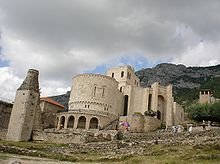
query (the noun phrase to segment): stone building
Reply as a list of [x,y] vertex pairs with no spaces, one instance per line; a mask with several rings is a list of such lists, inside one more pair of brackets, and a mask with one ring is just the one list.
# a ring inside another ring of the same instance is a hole
[[11,115],[8,127],[8,131],[7,133],[6,140],[15,141],[28,141],[31,137],[32,131],[34,127],[34,122],[36,110],[40,108],[38,108],[39,102],[39,90],[38,75],[38,71],[33,69],[29,69],[26,77],[21,86],[18,88],[13,106]]
[[216,102],[220,102],[220,99],[213,97],[213,95],[211,91],[212,90],[206,89],[204,89],[200,91],[199,96],[199,103],[203,104],[207,103],[210,104],[211,102],[211,104]]
[[64,111],[65,107],[59,103],[48,97],[41,97],[40,99],[40,103],[41,113],[42,123],[43,129],[51,128],[55,128],[56,124],[56,115],[59,111],[60,112]]
[[[84,74],[78,75],[73,78],[73,85],[72,85],[69,103],[69,112],[62,112],[57,114],[57,128],[60,129],[64,128],[83,129],[104,129],[113,128],[120,119],[122,120],[127,119],[136,113],[144,114],[147,111],[152,111],[156,112],[156,119],[168,127],[178,124],[184,120],[184,112],[182,107],[175,102],[172,93],[172,85],[164,86],[160,86],[159,83],[154,83],[150,88],[142,88],[140,85],[140,80],[135,74],[133,68],[130,66],[120,66],[122,67],[112,68],[107,71],[107,75],[91,74]],[[148,131],[149,125],[145,125],[144,131]],[[131,126],[135,124],[130,122]],[[144,122],[151,123],[145,120]]]

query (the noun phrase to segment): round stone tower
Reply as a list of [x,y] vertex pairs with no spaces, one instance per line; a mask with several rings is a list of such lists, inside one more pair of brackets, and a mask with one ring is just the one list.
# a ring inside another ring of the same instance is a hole
[[74,77],[73,80],[73,84],[71,90],[69,102],[69,111],[65,113],[63,112],[57,114],[58,126],[57,124],[58,129],[64,128],[83,129],[103,129],[115,127],[118,120],[118,116],[123,113],[123,101],[124,101],[122,92],[118,91],[118,82],[114,79],[110,77],[102,75],[94,74],[82,74]]
[[73,79],[73,85],[70,96],[69,105],[69,110],[84,109],[90,111],[102,111],[114,114],[119,114],[121,111],[117,107],[117,100],[118,102],[122,98],[119,94],[118,86],[118,82],[116,81],[112,78],[107,76],[94,74],[80,74],[82,75],[75,76]]

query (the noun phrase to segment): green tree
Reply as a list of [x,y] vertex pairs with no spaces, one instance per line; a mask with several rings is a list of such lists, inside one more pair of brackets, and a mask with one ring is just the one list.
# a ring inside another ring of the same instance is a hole
[[187,112],[189,117],[190,118],[196,121],[200,121],[199,122],[203,120],[207,120],[208,122],[208,120],[216,122],[220,122],[220,103],[218,102],[217,102],[213,104],[198,104],[200,103],[194,104],[188,108]]

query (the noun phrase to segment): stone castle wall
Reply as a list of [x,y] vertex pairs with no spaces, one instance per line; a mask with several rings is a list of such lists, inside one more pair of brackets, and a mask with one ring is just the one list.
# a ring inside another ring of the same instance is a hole
[[[119,120],[120,123],[127,122],[128,122],[130,126],[129,129],[131,132],[135,132],[140,133],[153,131],[161,127],[161,121],[154,117],[146,116],[144,116],[140,114],[132,114],[134,115],[126,116],[121,116]],[[119,128],[119,130],[125,131],[126,130],[124,126],[120,125]]]
[[153,131],[161,127],[161,123],[163,123],[161,121],[153,117],[147,116],[145,116],[144,121],[144,132],[148,132]]
[[6,140],[7,130],[8,129],[0,129],[0,140]]
[[174,125],[182,124],[180,123],[183,122],[184,120],[184,111],[183,107],[179,104],[175,102],[173,104],[174,114],[175,118],[174,116]]
[[35,141],[39,141],[57,143],[82,143],[95,142],[110,141],[116,139],[117,134],[118,132],[114,130],[98,131],[86,131],[81,129],[77,130],[72,129],[68,130],[62,130],[50,129],[46,129],[48,130],[40,131],[34,131],[33,134],[33,140]]
[[0,125],[0,129],[7,129],[8,127],[9,122],[12,109],[13,105],[13,104],[5,102],[0,100],[0,123],[1,121]]
[[57,112],[61,111],[64,109],[60,107],[52,104],[45,101],[42,101],[40,104],[41,109],[41,113],[42,123],[43,129],[50,128],[55,128],[56,126],[56,116]]

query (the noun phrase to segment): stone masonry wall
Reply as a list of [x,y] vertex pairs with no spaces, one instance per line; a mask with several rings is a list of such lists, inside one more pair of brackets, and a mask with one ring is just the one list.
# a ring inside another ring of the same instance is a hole
[[6,139],[7,129],[0,129],[0,140],[5,140]]
[[161,127],[161,121],[153,117],[147,116],[145,116],[144,119],[144,132],[148,132],[153,131]]
[[[140,132],[138,133],[144,132],[148,132],[153,131],[161,127],[161,124],[162,122],[156,118],[149,116],[144,116],[139,114],[135,114],[131,116],[121,116],[119,120],[120,123],[125,122],[125,121],[129,123],[130,127],[129,128],[131,132]],[[120,125],[119,128],[119,130],[124,131],[126,130],[124,126]]]
[[3,101],[0,101],[0,129],[7,129],[8,127],[9,122],[12,109],[13,106],[14,105]]
[[45,101],[42,101],[40,104],[41,109],[42,113],[41,115],[42,119],[43,129],[50,128],[55,128],[57,123],[56,116],[56,115],[58,112],[63,110],[64,109],[60,107],[52,104]]
[[99,130],[87,131],[79,129],[78,130],[70,129],[64,129],[60,130],[52,129],[47,129],[43,131],[34,131],[33,134],[33,138],[31,138],[35,141],[39,141],[55,143],[80,143],[97,142],[110,141],[116,139],[117,134],[118,132],[114,130],[100,131]]

